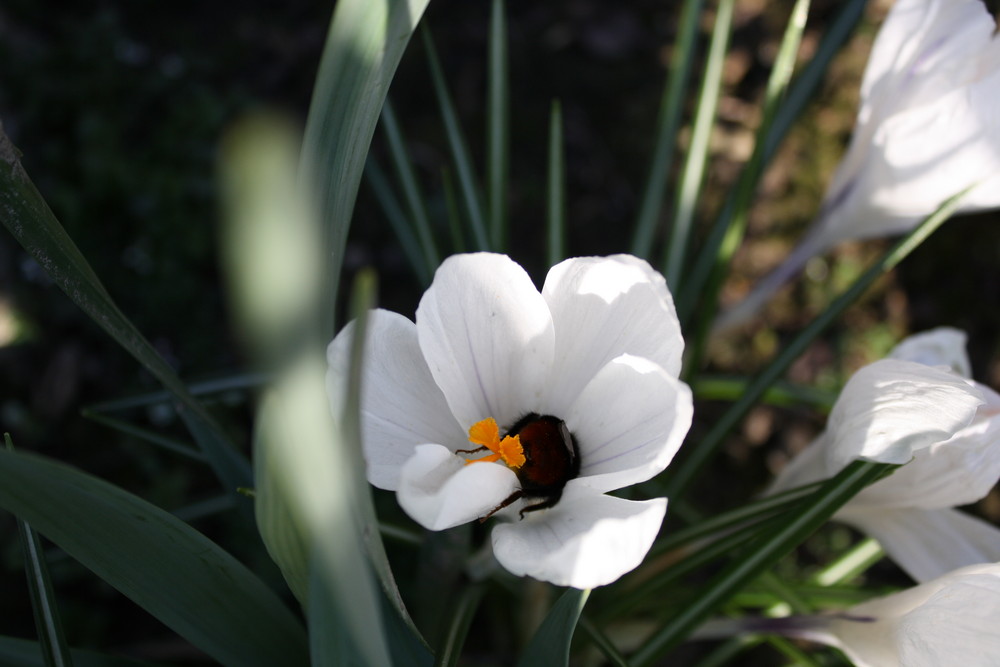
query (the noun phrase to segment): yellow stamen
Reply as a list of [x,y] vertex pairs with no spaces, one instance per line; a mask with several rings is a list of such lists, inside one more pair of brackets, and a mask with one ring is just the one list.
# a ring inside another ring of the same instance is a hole
[[488,449],[494,452],[498,452],[498,446],[500,441],[499,434],[499,429],[496,421],[492,418],[488,418],[475,423],[469,430],[469,441],[475,444]]
[[477,459],[466,460],[466,465],[479,462],[494,462],[501,459],[510,469],[517,470],[526,462],[519,436],[505,436],[501,442],[499,434],[499,428],[494,418],[488,418],[475,423],[469,430],[469,441],[483,448],[490,450],[493,454]]

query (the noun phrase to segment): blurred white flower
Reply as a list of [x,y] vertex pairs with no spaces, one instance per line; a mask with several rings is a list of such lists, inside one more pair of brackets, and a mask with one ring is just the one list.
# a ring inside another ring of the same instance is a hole
[[995,35],[996,21],[980,0],[896,0],[877,36],[863,77],[860,108],[850,146],[833,177],[816,221],[795,251],[746,298],[721,316],[716,329],[732,327],[751,317],[775,291],[802,268],[808,260],[844,240],[870,238],[906,232],[939,207],[948,198],[977,183],[977,187],[965,196],[958,211],[967,212],[1000,207],[1000,40]]
[[784,635],[805,638],[838,647],[859,667],[940,667],[944,666],[989,667],[1000,663],[1000,564],[991,563],[965,567],[918,586],[857,605],[843,613],[827,617],[816,617],[776,619],[770,629]]
[[[632,502],[605,493],[649,479],[667,467],[691,425],[692,403],[689,387],[678,380],[683,344],[671,296],[661,275],[643,261],[627,255],[566,260],[550,270],[540,293],[522,268],[504,255],[480,253],[450,257],[438,268],[433,283],[421,300],[414,323],[400,315],[379,309],[371,312],[362,385],[362,437],[369,481],[379,488],[395,490],[402,509],[424,527],[437,531],[494,515],[501,519],[491,536],[495,557],[509,571],[562,585],[585,588],[608,584],[643,561],[666,512],[666,498]],[[332,342],[328,350],[330,396],[337,396],[347,366],[352,326],[347,326]]]
[[878,540],[885,552],[917,581],[928,581],[963,566],[1000,560],[1000,529],[952,508],[984,498],[1000,477],[1000,394],[961,376],[954,371],[968,372],[969,365],[964,350],[964,333],[953,329],[938,329],[905,340],[885,359],[861,369],[846,385],[832,411],[826,432],[783,469],[768,492],[773,493],[832,476],[854,458],[907,464],[864,490],[838,511],[834,519],[855,527]]

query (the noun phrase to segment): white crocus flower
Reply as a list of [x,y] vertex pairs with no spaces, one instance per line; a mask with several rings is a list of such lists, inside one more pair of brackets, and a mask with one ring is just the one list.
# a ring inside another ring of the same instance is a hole
[[896,0],[875,41],[862,81],[860,108],[850,146],[833,177],[816,221],[794,252],[745,299],[720,317],[717,330],[745,322],[774,292],[812,258],[844,240],[870,238],[908,232],[950,197],[973,185],[977,186],[961,200],[960,213],[1000,207],[1000,39],[995,36],[996,21],[980,0]]
[[969,566],[949,573],[921,585],[857,605],[842,613],[825,617],[792,617],[761,622],[762,629],[789,636],[803,638],[838,647],[859,667],[940,667],[944,666],[987,667],[1000,663],[1000,565],[992,563]]
[[[649,479],[667,467],[691,425],[692,405],[690,389],[678,380],[683,344],[672,300],[662,276],[643,261],[627,255],[566,260],[551,269],[540,293],[521,267],[503,255],[481,253],[450,257],[438,269],[417,310],[416,322],[383,309],[371,312],[362,383],[362,437],[369,481],[380,488],[396,491],[399,504],[418,524],[435,531],[494,516],[503,519],[491,535],[495,557],[506,570],[561,585],[588,588],[610,583],[642,562],[666,514],[666,498],[635,502],[605,494]],[[336,395],[347,366],[352,326],[345,327],[329,347],[331,395]]]
[[863,368],[846,385],[831,414],[827,430],[780,473],[770,491],[776,492],[831,476],[855,457],[894,463],[909,463],[862,491],[837,512],[834,519],[855,527],[878,540],[886,553],[917,581],[928,581],[960,567],[978,563],[1000,561],[1000,529],[953,508],[984,498],[1000,477],[1000,394],[963,377],[954,371],[968,372],[969,365],[964,350],[964,333],[953,329],[939,329],[904,340],[887,359]]

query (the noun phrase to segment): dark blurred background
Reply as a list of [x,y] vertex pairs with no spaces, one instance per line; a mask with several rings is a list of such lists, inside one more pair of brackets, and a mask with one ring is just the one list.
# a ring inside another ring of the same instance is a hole
[[[277,108],[303,125],[332,4],[302,1],[229,3],[45,2],[9,0],[0,7],[0,122],[22,152],[25,168],[120,307],[187,381],[247,372],[220,283],[215,172],[219,141],[232,122],[256,108]],[[678,17],[678,4],[644,0],[622,3],[597,0],[513,1],[508,2],[511,108],[510,252],[540,283],[544,276],[544,192],[549,103],[561,100],[565,125],[570,255],[626,252],[648,166],[657,111]],[[58,457],[172,510],[214,496],[214,482],[204,470],[146,443],[82,418],[81,407],[158,388],[152,378],[66,298],[5,232],[0,234],[0,429],[11,432],[17,447]],[[794,381],[835,389],[860,365],[880,357],[905,334],[944,324],[967,329],[976,377],[1000,387],[1000,227],[995,213],[951,222],[858,303],[829,334],[812,346],[789,374]],[[887,3],[873,1],[815,99],[763,179],[746,243],[737,256],[724,299],[735,300],[783,257],[812,216],[851,131],[865,58]],[[700,215],[709,221],[750,153],[762,92],[791,3],[740,1]],[[750,373],[764,362],[886,247],[879,241],[846,245],[810,265],[807,276],[779,295],[756,324],[712,344],[709,372]],[[164,660],[195,661],[182,641],[86,572],[56,553],[54,568],[69,639],[73,645],[121,649]],[[759,407],[732,439],[695,497],[706,512],[732,506],[760,489],[772,472],[822,428],[823,417],[809,410]],[[433,0],[426,14],[473,154],[483,164],[486,33],[491,5],[486,0]],[[449,155],[419,39],[413,40],[390,91],[424,188],[436,210],[444,210],[440,175]],[[368,187],[362,185],[344,271],[370,265],[379,269],[381,304],[412,317],[421,289]],[[0,635],[35,636],[13,520],[0,514]],[[246,393],[235,391],[213,398],[213,409],[243,443],[249,440],[251,406]],[[814,4],[801,52],[807,59],[840,3],[820,0]],[[186,439],[169,408],[147,408],[128,415],[139,424]],[[250,537],[232,532],[222,516],[194,524],[235,550]],[[692,438],[698,437],[720,406],[700,403]],[[1000,499],[994,494],[977,511],[1000,518]],[[388,166],[381,135],[376,133],[374,153]],[[690,131],[685,127],[677,139],[682,151]],[[703,39],[711,25],[710,14],[702,23]],[[275,578],[264,561],[255,566]]]

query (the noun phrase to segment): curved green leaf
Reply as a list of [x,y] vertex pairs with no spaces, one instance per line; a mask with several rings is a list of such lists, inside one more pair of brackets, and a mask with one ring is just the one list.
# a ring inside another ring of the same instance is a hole
[[570,644],[577,624],[590,591],[569,588],[556,602],[526,647],[516,666],[521,667],[556,667],[568,665]]
[[117,487],[62,464],[27,454],[0,450],[0,506],[18,516],[155,617],[220,662],[240,666],[299,665],[308,663],[304,629],[278,597],[247,568],[203,535],[166,512]]
[[367,154],[389,84],[428,0],[340,0],[335,7],[315,84],[307,121],[300,164],[311,190],[318,196],[318,219],[324,221],[323,234],[324,261],[318,283],[323,290],[324,318],[322,333],[325,341],[331,339],[334,332],[333,304],[337,293],[346,240]]

